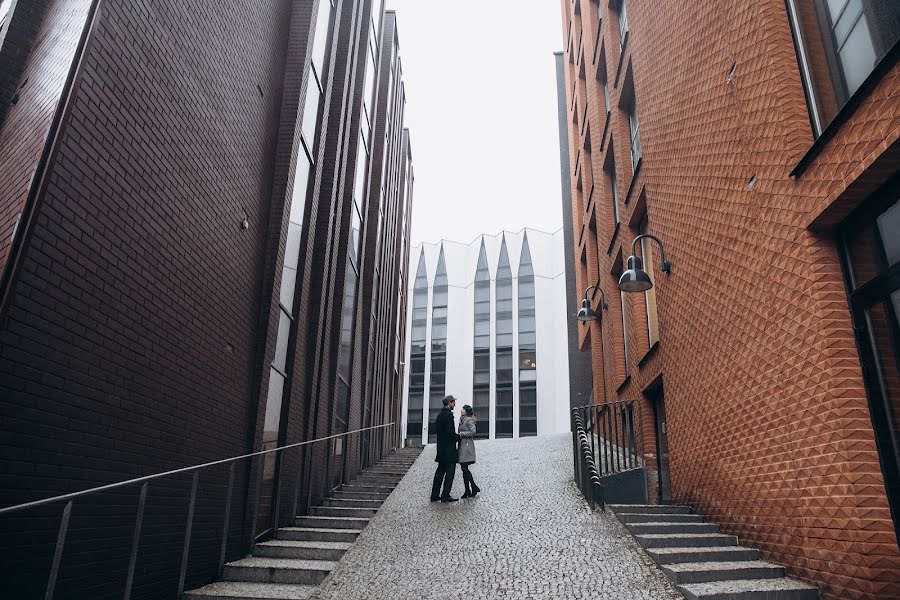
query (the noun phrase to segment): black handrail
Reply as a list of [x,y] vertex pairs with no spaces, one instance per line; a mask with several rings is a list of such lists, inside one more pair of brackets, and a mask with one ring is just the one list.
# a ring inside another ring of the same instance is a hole
[[598,501],[604,507],[604,494],[603,477],[644,467],[644,454],[642,414],[640,402],[633,400],[622,400],[595,405],[572,408],[572,424],[575,477],[580,489],[593,508]]
[[[311,440],[167,471],[30,502],[0,508],[0,517],[14,513],[62,502],[66,502],[60,521],[55,548],[44,596],[45,600],[52,600],[63,554],[74,501],[82,497],[136,484],[142,484],[138,504],[137,516],[133,530],[128,572],[124,585],[124,600],[130,599],[146,500],[150,482],[162,478],[193,472],[187,520],[185,531],[178,588],[176,599],[180,600],[184,589],[200,472],[214,466],[229,464],[229,476],[223,523],[219,562],[219,576],[223,570],[225,562],[236,462],[272,453],[277,453],[312,444],[331,440],[359,433],[393,426],[395,421]],[[273,520],[277,521],[281,494],[275,493]]]

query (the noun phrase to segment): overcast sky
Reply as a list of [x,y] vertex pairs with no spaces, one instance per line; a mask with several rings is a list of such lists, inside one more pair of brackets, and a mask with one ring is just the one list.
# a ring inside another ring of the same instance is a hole
[[526,226],[553,232],[561,226],[558,129],[557,125],[554,51],[562,49],[561,12],[558,0],[457,0],[450,3],[427,0],[387,0],[386,7],[397,11],[400,48],[407,94],[406,120],[411,133],[415,182],[411,243],[432,242],[445,238],[468,243],[480,233],[495,233],[503,229],[516,231]]

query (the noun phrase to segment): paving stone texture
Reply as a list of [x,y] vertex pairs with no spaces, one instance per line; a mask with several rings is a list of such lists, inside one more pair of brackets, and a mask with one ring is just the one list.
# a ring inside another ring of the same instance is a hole
[[[445,505],[428,501],[434,469],[435,446],[426,449],[357,540],[312,598],[341,600],[354,599],[544,598],[609,599],[679,599],[683,598],[610,512],[591,512],[572,480],[571,440],[568,434],[519,439],[476,442],[478,461],[471,470],[482,491],[476,498]],[[457,471],[453,493],[457,498],[463,491],[461,472]]]

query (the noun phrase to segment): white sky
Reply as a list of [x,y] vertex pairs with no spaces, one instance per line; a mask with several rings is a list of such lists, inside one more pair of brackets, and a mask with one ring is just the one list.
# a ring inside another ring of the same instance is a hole
[[415,179],[411,243],[434,242],[442,238],[468,242],[481,233],[495,233],[503,229],[516,231],[526,226],[553,232],[562,225],[554,51],[562,49],[561,12],[558,0],[457,0],[448,3],[429,0],[387,0],[386,7],[397,11],[400,48],[407,94],[406,121],[410,129]]

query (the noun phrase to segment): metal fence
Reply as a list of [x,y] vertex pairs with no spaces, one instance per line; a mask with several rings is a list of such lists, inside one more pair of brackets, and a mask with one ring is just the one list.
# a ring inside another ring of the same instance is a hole
[[[175,598],[180,600],[184,590],[191,547],[193,525],[199,515],[195,515],[201,473],[218,466],[228,466],[228,479],[219,555],[219,575],[221,575],[225,564],[237,464],[259,457],[282,459],[284,454],[290,451],[302,452],[305,447],[318,443],[341,440],[347,448],[350,436],[363,434],[393,426],[392,422],[386,424],[359,429],[326,437],[168,471],[26,503],[0,508],[0,518],[44,508],[50,505],[62,505],[61,515],[57,532],[55,548],[47,577],[44,598],[48,600],[53,598],[65,550],[70,521],[76,501],[114,490],[136,486],[140,487],[131,539],[130,553],[127,574],[122,583],[123,599],[130,600],[141,539],[141,532],[151,483],[156,483],[185,474],[191,474],[190,495],[184,499],[188,507],[187,518],[183,539],[178,586]],[[273,522],[277,526],[282,493],[275,492],[273,500]],[[299,483],[294,493],[295,507],[301,492]],[[95,543],[103,545],[104,540],[101,533]]]
[[642,420],[639,403],[634,400],[625,400],[595,405],[572,408],[572,424],[575,479],[592,508],[598,503],[604,509],[605,499],[603,477],[644,467],[643,456]]

